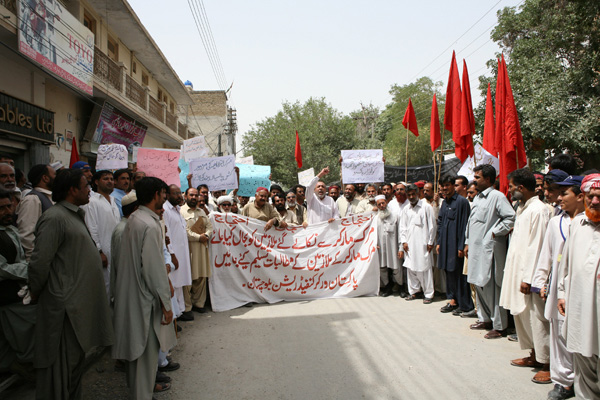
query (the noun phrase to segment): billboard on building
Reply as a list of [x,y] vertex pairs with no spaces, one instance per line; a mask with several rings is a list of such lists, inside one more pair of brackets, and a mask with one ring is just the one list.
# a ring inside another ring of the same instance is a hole
[[147,131],[147,127],[119,110],[106,101],[103,106],[94,132],[92,141],[97,143],[104,144],[111,143],[122,144],[126,146],[130,154],[134,153],[132,148],[142,146]]
[[93,95],[93,68],[94,46],[94,34],[69,13],[58,0],[18,0],[19,26],[19,51],[55,75],[61,78],[86,93]]

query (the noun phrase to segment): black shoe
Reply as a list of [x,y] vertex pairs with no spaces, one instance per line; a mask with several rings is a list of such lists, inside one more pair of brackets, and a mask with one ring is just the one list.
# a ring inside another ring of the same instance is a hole
[[182,327],[178,324],[176,330],[177,328],[177,332],[181,332],[182,331]]
[[254,307],[253,306],[254,303],[253,302],[250,302],[245,304],[242,306],[248,308]]
[[440,312],[444,313],[448,313],[457,310],[459,306],[457,305],[453,305],[449,303],[447,303],[447,304],[440,308]]
[[174,371],[180,368],[180,364],[172,361],[169,361],[167,365],[163,367],[160,367],[159,365],[158,370],[159,372],[163,372]]
[[455,316],[461,316],[462,312],[459,308],[458,308],[453,311],[452,310],[452,315]]
[[194,316],[191,310],[186,312],[183,312],[179,318],[178,317],[178,321],[183,322],[192,321],[194,320]]
[[460,316],[463,318],[477,318],[477,310],[475,309],[468,311],[464,312],[466,311],[461,312]]
[[560,400],[567,399],[573,397],[574,397],[574,391],[572,386],[570,389],[567,389],[562,386],[558,384],[554,384],[554,389],[549,392],[548,395],[548,400]]
[[409,295],[410,294],[405,291],[401,291],[400,293],[400,297],[403,298],[407,298]]
[[157,370],[155,381],[157,383],[167,383],[171,382],[171,378],[162,372],[158,371]]
[[200,307],[202,308],[194,306],[192,307],[192,311],[194,311],[200,313],[206,313],[207,311],[206,307]]

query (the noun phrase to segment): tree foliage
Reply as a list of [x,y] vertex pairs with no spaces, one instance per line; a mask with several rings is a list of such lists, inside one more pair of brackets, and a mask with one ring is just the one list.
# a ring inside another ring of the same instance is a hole
[[[532,161],[539,163],[544,155],[544,149],[554,152],[568,151],[580,157],[588,167],[598,167],[600,159],[600,2],[596,0],[526,0],[519,10],[513,7],[502,9],[498,14],[498,24],[492,32],[492,39],[498,43],[505,55],[510,79],[519,113],[525,144]],[[484,78],[480,87],[485,92],[488,83]],[[492,90],[495,86],[495,77],[492,81]],[[496,60],[491,60],[490,65],[495,64]]]
[[331,180],[337,180],[340,172],[339,159],[341,150],[356,148],[356,124],[350,116],[344,115],[335,109],[323,98],[311,98],[303,104],[297,101],[294,103],[284,102],[281,109],[275,116],[266,118],[256,123],[244,136],[243,143],[245,156],[253,155],[255,164],[264,165],[270,165],[272,169],[272,180],[279,182],[289,187],[297,184],[297,174],[300,170],[297,167],[294,154],[296,129],[299,133],[302,151],[303,165],[302,170],[313,167],[316,173],[326,166],[330,166],[331,172],[329,176]]
[[392,96],[392,101],[381,114],[376,124],[375,131],[380,139],[384,141],[384,155],[386,159],[386,164],[393,165],[405,165],[406,153],[406,128],[401,124],[410,98],[416,115],[419,132],[419,136],[415,137],[412,133],[409,133],[408,158],[408,166],[416,166],[432,163],[432,153],[430,147],[430,126],[431,110],[433,94],[437,93],[438,108],[442,117],[446,97],[440,93],[442,82],[434,82],[428,77],[421,77],[415,82],[400,86],[393,84],[389,92]]

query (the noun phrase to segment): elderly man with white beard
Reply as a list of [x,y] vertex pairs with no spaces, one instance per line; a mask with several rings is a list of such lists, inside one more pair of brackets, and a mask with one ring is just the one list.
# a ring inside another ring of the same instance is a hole
[[377,187],[373,184],[368,184],[365,188],[366,198],[360,201],[356,209],[356,214],[360,214],[378,210],[378,207],[376,203],[375,198],[377,195]]
[[573,353],[574,383],[576,397],[583,399],[600,399],[600,268],[600,174],[589,174],[582,180],[581,190],[585,195],[585,216],[577,217],[571,222],[570,233],[563,250],[560,270],[566,274],[558,277],[558,310],[565,318],[562,334],[566,341],[567,350]]
[[[382,289],[380,294],[384,297],[391,296],[393,289],[394,281],[399,285],[403,284],[401,265],[398,255],[398,226],[399,216],[391,212],[387,207],[387,201],[384,195],[379,195],[375,197],[377,206],[378,230],[378,246],[377,246],[380,263],[380,280]],[[393,282],[389,277],[390,273],[393,277]]]
[[305,198],[307,203],[307,218],[303,224],[304,228],[310,224],[314,224],[326,221],[331,222],[340,217],[340,215],[336,204],[331,197],[327,196],[326,184],[321,180],[323,176],[327,175],[330,171],[328,167],[326,167],[314,177],[306,188],[306,194]]

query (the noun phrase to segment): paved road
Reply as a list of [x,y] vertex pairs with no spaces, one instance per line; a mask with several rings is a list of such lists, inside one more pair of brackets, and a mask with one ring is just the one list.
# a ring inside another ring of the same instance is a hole
[[[509,360],[527,355],[518,345],[505,339],[485,340],[481,331],[470,331],[467,326],[476,319],[464,319],[439,312],[442,300],[426,306],[420,300],[408,302],[398,297],[325,300],[263,305],[220,313],[197,314],[194,322],[181,323],[184,329],[172,357],[182,365],[181,370],[170,372],[174,384],[170,391],[155,395],[159,399],[445,399],[544,399],[551,386],[531,383],[534,370],[510,366]],[[124,375],[112,371],[110,359],[105,358],[86,375],[84,398],[88,399],[125,398]]]

